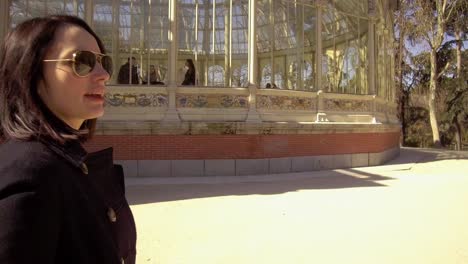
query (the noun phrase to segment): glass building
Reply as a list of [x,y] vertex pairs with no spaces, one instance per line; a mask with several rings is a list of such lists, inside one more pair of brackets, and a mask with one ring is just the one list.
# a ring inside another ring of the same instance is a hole
[[[184,76],[184,64],[186,59],[192,59],[196,69],[196,85],[203,87],[248,87],[250,83],[262,88],[269,87],[288,90],[313,91],[352,94],[373,94],[391,101],[394,97],[392,48],[392,21],[387,17],[393,1],[383,0],[256,0],[93,0],[9,0],[2,9],[4,22],[10,29],[26,18],[59,13],[73,14],[85,19],[104,41],[107,51],[114,59],[116,71],[131,58],[135,58],[138,66],[138,84],[152,85],[145,77],[149,78],[148,71],[153,64],[158,72],[160,84],[181,84]],[[110,83],[117,84],[117,71]],[[249,53],[252,58],[249,64]],[[254,73],[250,77],[249,70]]]
[[[393,12],[397,7],[397,0],[8,0],[0,2],[0,37],[25,19],[50,14],[74,14],[87,21],[104,42],[107,53],[113,57],[115,71],[106,91],[106,113],[97,125],[102,140],[108,136],[119,136],[136,141],[114,140],[112,144],[131,144],[130,149],[116,152],[116,158],[123,160],[154,160],[263,159],[303,156],[367,153],[371,162],[370,153],[379,155],[398,148],[400,124],[396,116],[394,77]],[[227,146],[228,135],[245,136],[247,145],[232,144],[230,153],[222,152],[225,147],[213,148],[207,146],[214,142],[220,146]],[[146,148],[138,145],[156,144],[154,150],[172,140],[171,136],[177,136],[177,141],[164,147],[171,152],[143,154]],[[182,85],[187,71],[184,67],[189,59],[193,61],[195,69],[194,85]],[[211,135],[209,144],[198,137],[184,138],[193,135]],[[179,143],[194,151],[190,152],[177,152]],[[276,141],[267,144],[270,136],[278,137]],[[124,82],[119,77],[121,70],[127,77]],[[127,62],[135,66],[120,70]],[[307,141],[320,134],[319,140]],[[372,146],[366,143],[375,136]],[[295,141],[308,143],[294,145]],[[283,148],[271,147],[284,144]],[[139,135],[148,137],[143,140]]]

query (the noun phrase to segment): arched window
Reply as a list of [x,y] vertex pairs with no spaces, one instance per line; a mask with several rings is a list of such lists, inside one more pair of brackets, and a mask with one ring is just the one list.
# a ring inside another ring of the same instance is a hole
[[269,83],[271,87],[272,83],[272,81],[271,66],[272,65],[268,64],[263,67],[261,76],[260,87],[265,88],[266,88],[268,83]]
[[248,68],[247,64],[244,64],[239,67],[233,68],[232,81],[232,87],[247,87],[248,85]]
[[222,66],[218,65],[213,65],[208,68],[208,85],[211,86],[224,86],[224,70]]
[[284,81],[283,72],[279,71],[278,70],[275,74],[275,82],[271,85],[275,88],[284,89]]
[[303,66],[303,84],[304,90],[309,90],[309,91],[314,89],[314,82],[313,75],[312,64],[308,61],[304,61]]
[[297,88],[297,73],[298,75],[297,69],[297,65],[296,61],[294,61],[290,63],[288,69],[288,84],[287,88],[289,89],[296,90]]

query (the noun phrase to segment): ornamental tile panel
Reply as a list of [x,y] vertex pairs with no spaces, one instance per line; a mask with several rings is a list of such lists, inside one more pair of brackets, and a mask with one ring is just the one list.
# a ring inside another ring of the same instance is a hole
[[283,96],[261,95],[257,95],[257,108],[261,109],[276,110],[316,110],[316,98],[295,97]]
[[371,101],[367,100],[363,101],[354,100],[334,99],[326,99],[326,97],[323,101],[324,105],[324,110],[333,111],[341,111],[362,112],[371,112],[372,108]]
[[248,100],[247,96],[235,95],[209,94],[177,94],[176,99],[177,107],[180,108],[248,108]]
[[105,106],[108,107],[168,107],[168,102],[167,95],[159,93],[150,93],[146,94],[142,93],[141,94],[131,93],[122,93],[124,94],[116,93],[106,93],[104,97],[105,101]]

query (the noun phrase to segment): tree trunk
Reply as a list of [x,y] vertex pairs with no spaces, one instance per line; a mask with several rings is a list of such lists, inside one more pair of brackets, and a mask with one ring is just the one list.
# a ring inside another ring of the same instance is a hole
[[[457,72],[456,72],[458,80],[458,85],[459,85],[458,89],[463,89],[464,81],[461,74],[461,69],[462,65],[461,60],[462,56],[461,51],[462,46],[461,37],[460,31],[457,28],[455,31],[455,39],[457,40],[456,47],[456,56]],[[456,142],[456,150],[461,150],[462,143],[462,139],[461,135],[462,135],[461,127],[458,121],[458,115],[457,113],[453,119],[452,124],[455,128],[455,135],[454,135]]]
[[[401,86],[399,102],[400,106],[399,111],[400,109],[400,116],[402,128],[402,145],[405,145],[406,139],[406,130],[407,126],[405,113],[406,111],[406,104],[407,102],[406,95],[402,88],[404,86],[401,84],[399,85]],[[402,77],[401,75],[400,80],[401,82]]]
[[462,150],[461,146],[462,146],[461,128],[461,127],[458,121],[458,114],[456,114],[453,119],[452,121],[452,125],[455,127],[455,133],[454,137],[456,142],[455,149],[456,150]]
[[428,100],[428,104],[430,121],[433,137],[433,143],[435,147],[441,147],[439,132],[437,119],[436,112],[435,100],[437,88],[437,54],[435,49],[432,49],[430,55],[431,68],[430,81],[430,88]]
[[402,127],[402,145],[405,145],[406,141],[406,128],[407,128],[405,115],[406,109],[405,110],[407,101],[406,95],[403,84],[403,68],[404,64],[403,60],[404,44],[404,37],[406,32],[403,27],[402,23],[402,19],[399,20],[400,26],[399,37],[398,64],[399,65],[397,71],[398,76],[399,106],[399,114]]

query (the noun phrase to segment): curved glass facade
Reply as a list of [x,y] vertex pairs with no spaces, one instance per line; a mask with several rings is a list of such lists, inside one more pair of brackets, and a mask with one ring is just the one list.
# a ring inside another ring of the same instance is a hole
[[[184,79],[186,59],[191,59],[195,66],[195,85],[202,87],[243,87],[254,86],[262,88],[353,94],[373,94],[390,101],[394,98],[393,80],[392,25],[388,10],[390,0],[312,0],[306,1],[276,0],[79,0],[9,0],[7,6],[7,22],[10,28],[27,18],[56,13],[74,14],[85,19],[104,41],[107,51],[114,59],[116,71],[110,83],[118,85],[118,69],[129,60],[133,61],[139,80],[132,80],[132,74],[128,83],[135,85],[181,85]],[[256,51],[249,66],[249,51],[252,45]],[[249,29],[255,27],[255,39],[249,39]],[[249,75],[250,68],[255,68],[254,73]],[[149,69],[154,69],[155,74],[150,73]],[[250,15],[256,18],[249,21]],[[255,10],[249,11],[253,5]]]

